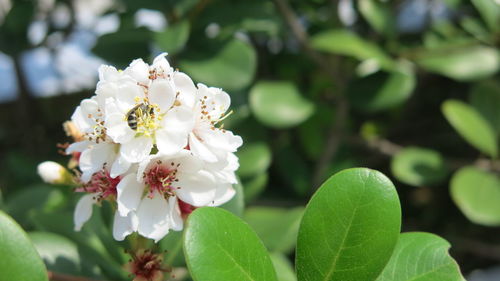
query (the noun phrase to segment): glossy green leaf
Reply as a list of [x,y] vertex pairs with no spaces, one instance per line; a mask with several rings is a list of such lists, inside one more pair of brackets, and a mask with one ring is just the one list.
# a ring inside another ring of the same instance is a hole
[[243,186],[245,203],[246,202],[250,202],[252,201],[260,195],[265,189],[267,185],[269,179],[269,175],[268,172],[264,172],[260,174],[253,177],[242,182]]
[[474,5],[481,15],[483,19],[492,31],[499,30],[500,28],[500,5],[494,0],[470,0]]
[[166,265],[176,267],[185,266],[185,262],[184,255],[182,248],[183,243],[182,241],[183,231],[170,231],[164,238],[160,240],[159,244],[161,251],[166,251],[164,255],[164,262]]
[[349,87],[348,92],[348,97],[356,108],[369,112],[374,112],[387,109],[399,105],[407,100],[412,93],[416,85],[415,77],[413,71],[395,71],[390,73],[380,72],[353,81]]
[[394,21],[395,17],[391,14],[390,5],[377,0],[358,0],[358,5],[360,12],[367,22],[378,32],[386,35],[390,35],[394,33],[395,22]]
[[246,210],[244,218],[259,236],[270,251],[288,254],[295,248],[300,221],[304,210],[303,206],[291,209],[271,207],[251,207]]
[[272,253],[270,256],[274,266],[277,276],[277,280],[280,281],[297,281],[297,278],[295,274],[293,266],[289,259],[284,255],[280,253]]
[[60,211],[53,213],[35,212],[31,212],[30,216],[35,225],[37,230],[56,233],[74,241],[77,245],[82,247],[83,253],[87,256],[91,256],[95,262],[99,264],[105,273],[117,279],[127,276],[120,266],[126,261],[125,256],[112,237],[111,231],[104,223],[101,216],[101,209],[94,205],[92,217],[84,226],[80,232],[74,231],[73,216],[72,212]]
[[256,68],[256,54],[254,48],[249,44],[240,40],[234,39],[213,51],[208,52],[205,50],[194,52],[192,56],[187,56],[180,61],[181,70],[186,72],[192,77],[194,81],[204,83],[213,87],[220,87],[227,91],[233,91],[242,89],[250,84],[254,76]]
[[448,171],[443,158],[439,152],[430,149],[415,147],[407,147],[400,151],[392,158],[391,167],[392,174],[400,181],[413,186],[417,186],[430,185],[438,183],[445,179]]
[[308,100],[302,97],[298,90],[293,83],[281,81],[259,81],[251,90],[249,100],[251,109],[256,118],[265,125],[274,128],[278,128],[282,129],[296,126],[308,119],[314,111],[314,105]]
[[453,176],[450,183],[450,190],[452,198],[464,215],[470,220],[475,223],[490,226],[499,226],[500,224],[500,199],[500,181],[496,175],[471,166],[467,166],[457,171]]
[[497,155],[497,144],[496,135],[491,125],[472,107],[458,100],[446,100],[442,106],[442,111],[448,121],[458,132],[464,139],[479,150],[493,157]]
[[254,143],[245,144],[236,154],[239,159],[240,167],[237,172],[240,177],[245,178],[251,177],[262,173],[266,171],[271,163],[272,158],[271,151],[267,144],[262,142],[258,142]]
[[105,34],[99,37],[96,44],[92,50],[98,56],[120,68],[124,68],[133,60],[139,58],[146,59],[150,56],[149,43],[151,40],[152,35],[150,31],[142,27],[140,28],[120,30],[114,33]]
[[396,247],[390,261],[382,273],[376,281],[465,281],[455,260],[450,256],[448,252],[450,245],[446,240],[434,234],[413,232],[415,233],[405,233],[401,234]]
[[474,46],[463,46],[440,48],[423,52],[417,57],[416,62],[423,68],[428,71],[440,74],[459,81],[470,81],[485,78],[494,74],[500,69],[500,55],[497,49],[479,45]]
[[368,41],[366,41],[354,33],[346,30],[332,30],[328,31],[322,32],[312,37],[312,43],[313,47],[321,51],[329,52],[335,54],[350,56],[362,61],[372,59],[376,61],[380,67],[388,70],[392,70],[394,66],[394,63],[390,57],[386,54],[376,45]]
[[184,235],[184,251],[191,276],[195,281],[218,281],[223,280],[256,281],[264,280],[269,281],[277,281],[276,275],[270,258],[262,242],[254,231],[244,222],[236,216],[223,209],[210,207],[196,209],[189,217]]
[[185,45],[189,37],[190,26],[189,22],[186,20],[168,26],[164,31],[154,33],[154,38],[155,42],[162,51],[168,52],[169,56],[175,54],[181,50]]
[[401,212],[399,200],[394,186],[389,179],[380,172],[364,168],[355,168],[339,172],[326,181],[313,196],[307,206],[300,226],[297,244],[296,259],[296,268],[299,281],[347,281],[374,280],[382,271],[389,259],[396,244],[399,235],[401,223]]
[[48,280],[47,272],[42,260],[38,254],[32,243],[27,235],[23,230],[13,219],[0,210],[0,255],[1,259],[0,266],[0,281],[44,281]]
[[239,184],[234,184],[233,187],[235,189],[236,193],[231,200],[220,206],[222,208],[227,210],[240,217],[244,214],[243,213],[245,205],[244,192],[241,183],[237,183]]
[[66,274],[79,275],[81,274],[81,262],[77,246],[75,243],[63,236],[48,232],[31,232],[29,235],[37,251],[44,261],[48,270]]
[[472,88],[470,95],[470,102],[473,107],[490,123],[495,130],[498,136],[500,132],[500,83],[490,80],[488,81],[484,81],[479,83]]

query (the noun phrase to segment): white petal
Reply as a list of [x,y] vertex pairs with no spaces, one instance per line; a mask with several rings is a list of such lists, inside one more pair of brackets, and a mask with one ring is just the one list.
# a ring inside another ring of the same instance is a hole
[[156,144],[159,151],[160,152],[165,155],[172,155],[177,153],[187,146],[188,142],[187,137],[187,132],[183,131],[177,131],[172,129],[168,130],[162,128],[156,131]]
[[108,115],[105,122],[107,130],[106,133],[112,138],[114,142],[119,143],[125,143],[131,140],[135,135],[135,131],[130,128],[126,119],[124,115],[119,113],[118,113]]
[[137,231],[138,225],[138,220],[137,216],[134,212],[130,212],[127,216],[122,216],[118,213],[120,212],[115,212],[113,226],[113,235],[114,239],[118,241],[122,241],[130,234],[136,231]]
[[137,213],[139,221],[138,230],[139,234],[145,237],[153,239],[157,242],[163,238],[169,231],[170,226],[169,213],[169,207],[167,202],[163,196],[158,193],[155,193],[152,199],[146,196],[141,202]]
[[183,220],[181,216],[181,212],[179,207],[177,197],[173,196],[168,199],[169,208],[170,208],[169,214],[170,216],[170,228],[175,231],[179,231],[183,229]]
[[162,124],[166,128],[175,128],[176,130],[190,132],[193,128],[195,123],[193,111],[189,108],[185,106],[177,106],[167,112]]
[[160,72],[170,72],[171,70],[170,64],[168,62],[166,58],[167,54],[167,53],[164,52],[155,57],[155,58],[151,67],[155,69]]
[[137,163],[143,160],[150,154],[153,144],[151,137],[140,136],[142,137],[135,137],[130,141],[126,143],[121,145],[120,149],[120,153],[123,158],[127,161],[133,163]]
[[93,142],[87,141],[79,141],[81,142],[77,142],[73,143],[66,148],[66,154],[70,154],[76,152],[82,152],[89,147],[92,143]]
[[233,188],[231,184],[228,183],[218,184],[214,198],[214,200],[208,205],[213,206],[219,206],[231,200],[236,193],[235,189]]
[[214,200],[214,197],[216,193],[216,188],[214,176],[208,172],[203,170],[196,173],[178,173],[177,176],[178,182],[175,183],[175,191],[178,197],[183,201],[191,205],[198,207],[207,205]]
[[119,93],[116,97],[116,102],[119,108],[121,109],[122,113],[126,113],[130,110],[137,104],[143,100],[145,96],[144,91],[142,87],[136,84],[129,82],[125,82],[120,84],[118,89]]
[[89,194],[82,196],[78,202],[75,208],[74,215],[74,230],[76,231],[80,231],[84,223],[88,221],[90,218],[92,214],[92,210],[94,202],[95,202],[93,194]]
[[126,68],[124,72],[125,74],[130,76],[136,80],[136,81],[147,85],[149,81],[149,66],[141,59],[136,59]]
[[175,159],[173,159],[173,162],[178,164],[179,168],[178,169],[182,171],[184,173],[195,173],[202,169],[204,165],[204,163],[199,158],[194,155],[193,155],[186,150],[184,150],[177,154]]
[[98,70],[99,76],[99,80],[102,81],[115,81],[119,79],[120,75],[118,71],[115,67],[107,65],[101,65]]
[[189,76],[184,73],[175,71],[173,79],[176,86],[176,90],[179,94],[178,98],[182,105],[192,108],[195,104],[196,92],[197,90],[193,82]]
[[165,80],[154,80],[149,88],[148,96],[150,104],[157,104],[160,108],[160,112],[165,112],[170,109],[174,102],[176,94],[172,88],[169,82]]
[[117,195],[118,211],[121,216],[127,216],[131,211],[135,211],[138,209],[144,189],[144,185],[138,182],[135,177],[135,174],[131,173],[126,176],[121,180],[117,186]]
[[216,129],[207,134],[200,135],[205,140],[206,144],[213,148],[222,150],[230,152],[235,152],[243,143],[242,139],[239,135],[234,135],[231,131]]
[[112,178],[116,178],[118,176],[123,174],[128,171],[131,166],[131,163],[127,161],[120,155],[119,155],[113,163],[112,167],[111,168],[110,175]]
[[114,154],[114,144],[105,143],[101,143],[93,146],[82,152],[79,161],[79,165],[82,172],[81,180],[84,182],[88,182],[93,174],[103,168],[104,164],[112,158]]
[[189,148],[195,155],[208,162],[216,162],[217,158],[214,153],[213,153],[202,143],[198,139],[194,133],[190,133],[189,136]]

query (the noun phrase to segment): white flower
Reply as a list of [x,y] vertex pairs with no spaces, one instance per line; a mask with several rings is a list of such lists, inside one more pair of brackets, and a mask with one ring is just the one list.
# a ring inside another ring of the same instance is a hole
[[226,112],[230,105],[230,98],[227,93],[218,88],[207,87],[202,84],[198,84],[198,90],[196,95],[197,101],[194,108],[195,120],[195,124],[193,129],[189,136],[189,149],[197,156],[207,162],[213,163],[229,157],[227,153],[234,153],[242,144],[242,140],[240,136],[236,136],[230,131],[221,128],[219,123],[226,118]]
[[71,182],[71,176],[67,170],[64,167],[57,163],[52,161],[46,161],[39,164],[37,168],[37,172],[44,182],[52,184],[62,184]]
[[107,135],[116,143],[120,144],[120,156],[126,161],[132,163],[139,163],[148,156],[155,144],[159,152],[165,154],[175,154],[187,146],[187,136],[194,126],[194,120],[191,108],[194,104],[194,94],[196,90],[193,83],[187,75],[173,71],[166,60],[163,54],[156,58],[152,66],[148,65],[141,60],[134,60],[129,67],[123,71],[123,78],[115,81],[108,81],[98,84],[97,96],[105,101],[105,109],[106,115],[105,124]]
[[[120,177],[112,178],[107,170],[103,169],[93,174],[89,182],[76,189],[77,192],[83,192],[87,193],[80,198],[76,206],[74,213],[74,227],[75,231],[80,231],[85,222],[86,222],[91,218],[92,214],[93,204],[99,204],[103,200],[116,200],[117,186],[121,179]],[[115,213],[113,227],[113,236],[116,240],[121,241],[128,235],[137,230],[138,221],[135,212],[131,212],[125,216],[120,216],[120,214],[117,210]]]
[[204,163],[194,156],[188,150],[184,150],[174,156],[152,155],[146,160],[140,163],[137,174],[129,174],[117,185],[117,193],[118,211],[123,218],[133,212],[137,213],[139,234],[158,241],[168,233],[169,229],[182,230],[182,219],[178,199],[195,207],[212,205],[216,201],[220,201],[217,196],[232,197],[232,186],[228,185],[219,185],[215,175],[203,167]]

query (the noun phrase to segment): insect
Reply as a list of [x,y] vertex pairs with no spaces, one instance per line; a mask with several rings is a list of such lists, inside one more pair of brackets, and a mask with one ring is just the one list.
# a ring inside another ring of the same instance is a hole
[[131,109],[127,112],[126,117],[128,125],[132,130],[137,130],[138,120],[138,119],[142,119],[144,121],[149,117],[154,117],[154,108],[148,104],[146,103],[141,103],[136,105]]

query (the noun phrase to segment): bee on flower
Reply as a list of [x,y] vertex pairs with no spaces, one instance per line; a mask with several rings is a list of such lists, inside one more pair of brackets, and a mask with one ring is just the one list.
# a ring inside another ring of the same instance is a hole
[[[177,231],[182,230],[184,219],[197,207],[222,205],[236,195],[232,185],[238,183],[235,173],[239,166],[235,152],[242,144],[242,138],[223,128],[223,120],[229,116],[230,96],[221,89],[206,86],[202,84],[195,85],[189,76],[172,68],[166,58],[166,54],[161,54],[149,65],[140,59],[135,60],[123,71],[104,65],[99,68],[99,81],[97,85],[95,95],[82,101],[72,114],[70,122],[65,123],[65,130],[75,141],[66,148],[66,153],[73,156],[70,169],[77,163],[74,182],[78,184],[74,191],[84,194],[77,203],[74,214],[75,230],[79,231],[91,217],[93,205],[108,200],[115,209],[113,228],[113,235],[116,240],[123,240],[134,231],[157,242],[172,230]],[[43,178],[50,182],[57,182],[53,179],[60,170],[58,166],[51,164],[40,165],[39,171]]]

